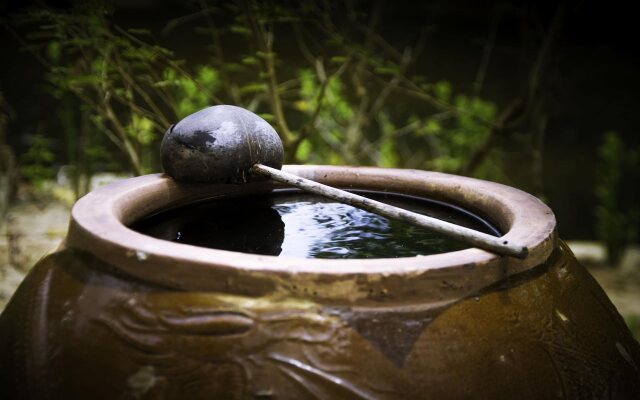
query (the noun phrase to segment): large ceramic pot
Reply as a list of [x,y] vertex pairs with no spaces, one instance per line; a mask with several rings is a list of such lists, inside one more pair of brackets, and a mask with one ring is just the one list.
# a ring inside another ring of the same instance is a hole
[[203,248],[155,239],[126,228],[134,221],[164,209],[211,197],[249,196],[276,188],[269,182],[238,185],[180,184],[161,174],[125,180],[88,194],[75,205],[67,238],[58,251],[37,263],[0,317],[0,393],[1,399],[344,399],[516,399],[638,398],[640,394],[640,350],[625,324],[601,288],[556,236],[554,214],[541,201],[521,191],[494,183],[436,173],[406,170],[312,166],[287,166],[288,171],[337,187],[391,191],[450,202],[484,216],[505,232],[504,239],[528,246],[529,254],[525,260],[503,257],[476,248],[422,257],[338,260],[279,258]]

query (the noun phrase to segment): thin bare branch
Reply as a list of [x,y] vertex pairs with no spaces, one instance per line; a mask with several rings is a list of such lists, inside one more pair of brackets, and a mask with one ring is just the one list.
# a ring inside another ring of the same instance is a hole
[[165,127],[169,127],[171,123],[165,116],[158,106],[151,98],[145,90],[139,86],[136,82],[122,66],[118,57],[116,56],[113,64],[120,74],[124,80],[145,102],[151,109],[155,113],[156,117]]
[[43,57],[37,52],[32,50],[26,41],[8,24],[4,21],[2,21],[2,25],[4,29],[8,31],[13,38],[24,48],[29,49],[29,53],[41,64],[49,69],[53,66]]
[[266,75],[271,107],[284,144],[285,148],[289,149],[292,143],[294,143],[296,136],[289,128],[283,109],[278,89],[278,85],[274,60],[275,56],[273,52],[273,35],[272,31],[267,31],[258,20],[254,11],[255,4],[245,0],[244,4],[245,14],[251,27],[251,31],[255,39],[262,49],[264,56],[262,57]]
[[[317,60],[318,78],[321,84],[316,100],[316,106],[308,123],[301,128],[298,136],[292,146],[292,150],[294,154],[302,141],[306,138],[310,137],[317,132],[316,123],[324,104],[324,100],[327,88],[331,80],[337,78],[342,75],[351,61],[352,57],[347,57],[342,65],[328,77],[326,77],[326,73],[322,64],[321,60]],[[341,146],[336,147],[342,152]]]
[[480,145],[475,148],[471,155],[467,158],[466,163],[455,173],[466,175],[472,174],[480,165],[493,148],[497,137],[501,135],[506,129],[505,127],[522,112],[524,103],[521,98],[518,97],[513,100],[505,110],[501,113],[496,122],[487,134]]
[[474,82],[473,87],[474,92],[476,95],[480,94],[483,86],[486,74],[495,43],[500,20],[502,16],[502,9],[497,7],[494,10],[489,32],[488,36],[486,40],[481,58]]
[[303,37],[303,34],[301,30],[300,23],[293,23],[292,25],[295,38],[298,46],[304,58],[312,65],[315,63],[316,57],[312,54],[307,45]]
[[174,29],[178,27],[183,25],[192,23],[197,20],[206,17],[208,17],[216,12],[219,9],[215,7],[209,7],[203,6],[203,2],[198,2],[201,6],[201,10],[195,12],[190,14],[175,18],[169,21],[162,30],[162,34],[166,35],[170,33]]
[[412,55],[411,48],[406,48],[404,52],[401,60],[400,69],[399,73],[392,78],[385,86],[384,88],[377,97],[376,100],[369,111],[368,116],[370,118],[374,117],[380,110],[384,105],[388,97],[394,89],[400,83],[402,75],[406,72],[406,70],[412,61],[411,53]]
[[235,104],[241,104],[241,100],[238,88],[233,84],[224,67],[225,65],[225,57],[218,30],[215,26],[210,14],[205,10],[208,10],[207,6],[204,0],[200,0],[199,3],[202,12],[208,27],[216,56],[215,62],[220,75],[222,84],[227,94]]

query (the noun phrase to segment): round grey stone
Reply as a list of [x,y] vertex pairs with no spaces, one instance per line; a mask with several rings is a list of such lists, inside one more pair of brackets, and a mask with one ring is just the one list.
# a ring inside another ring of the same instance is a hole
[[277,133],[268,122],[251,112],[239,107],[227,105],[219,105],[206,108],[188,116],[169,128],[164,137],[161,146],[161,161],[165,172],[176,180],[190,182],[233,183],[244,183],[249,181],[262,180],[266,178],[251,174],[249,170],[256,162],[281,170],[283,159],[283,145]]

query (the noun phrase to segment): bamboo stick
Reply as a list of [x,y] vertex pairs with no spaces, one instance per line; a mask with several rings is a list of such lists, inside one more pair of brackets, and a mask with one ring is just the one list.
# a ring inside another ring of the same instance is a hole
[[527,248],[500,238],[447,222],[403,209],[335,188],[269,167],[261,164],[255,164],[250,171],[254,173],[269,177],[275,180],[298,188],[319,195],[390,218],[407,222],[442,234],[446,236],[466,242],[479,248],[503,255],[524,259],[528,253]]

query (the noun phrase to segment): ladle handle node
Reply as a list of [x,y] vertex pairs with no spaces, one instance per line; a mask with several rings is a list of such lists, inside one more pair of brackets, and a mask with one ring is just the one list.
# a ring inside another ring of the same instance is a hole
[[452,238],[460,240],[479,248],[503,255],[524,259],[528,253],[527,247],[511,243],[501,238],[493,236],[464,227],[393,206],[313,181],[260,164],[256,164],[251,168],[251,172],[270,177],[274,180],[344,203],[390,218],[403,221],[432,230]]

